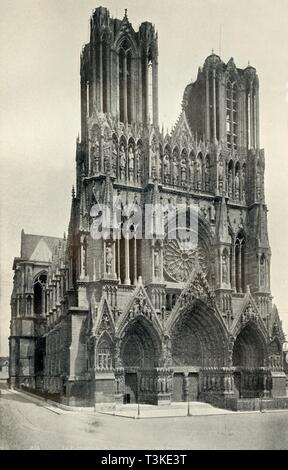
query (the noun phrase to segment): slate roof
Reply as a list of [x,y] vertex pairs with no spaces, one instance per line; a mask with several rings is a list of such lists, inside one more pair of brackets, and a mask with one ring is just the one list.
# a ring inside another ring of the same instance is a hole
[[63,241],[63,238],[53,237],[42,235],[25,234],[22,230],[21,239],[21,258],[26,259],[30,259],[36,248],[41,240],[43,240],[51,251],[52,254],[58,245],[59,247],[59,241],[62,245]]

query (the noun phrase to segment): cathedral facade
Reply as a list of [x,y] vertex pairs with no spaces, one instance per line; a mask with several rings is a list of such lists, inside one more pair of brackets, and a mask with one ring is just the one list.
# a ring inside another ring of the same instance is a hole
[[100,7],[93,12],[90,23],[90,42],[84,46],[81,56],[81,135],[76,144],[76,186],[72,193],[71,214],[67,239],[21,234],[21,256],[14,260],[14,286],[11,300],[10,385],[48,394],[67,404],[84,406],[103,402],[167,404],[173,401],[201,400],[232,409],[243,409],[263,397],[269,407],[288,407],[282,348],[285,339],[276,307],[272,303],[270,284],[270,267],[271,253],[267,229],[267,210],[264,191],[264,153],[259,140],[259,80],[254,67],[238,68],[232,59],[226,64],[213,52],[199,69],[196,81],[187,85],[184,93],[181,113],[171,133],[165,133],[158,125],[158,56],[157,35],[152,24],[144,21],[136,32],[125,13],[123,20],[111,18],[107,9]]

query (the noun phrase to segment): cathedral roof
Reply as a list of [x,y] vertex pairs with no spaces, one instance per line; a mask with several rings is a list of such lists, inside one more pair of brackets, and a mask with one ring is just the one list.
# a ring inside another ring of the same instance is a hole
[[[22,230],[21,239],[21,258],[47,262],[51,259],[55,249],[60,243],[65,242],[62,238],[30,234],[26,234]],[[49,258],[48,256],[50,252],[51,256]]]

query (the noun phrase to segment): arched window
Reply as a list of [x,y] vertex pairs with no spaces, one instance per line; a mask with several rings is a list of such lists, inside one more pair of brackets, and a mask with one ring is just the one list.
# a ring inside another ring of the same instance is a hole
[[236,291],[238,292],[244,292],[245,290],[245,238],[243,234],[239,233],[236,238],[235,243],[235,269]]
[[266,258],[264,254],[262,254],[260,258],[260,288],[265,289],[267,286],[267,265]]
[[148,56],[148,85],[147,89],[148,95],[147,99],[148,107],[148,120],[149,122],[153,122],[153,71],[152,58],[151,51]]
[[34,314],[36,315],[40,315],[45,314],[46,310],[47,310],[46,305],[46,298],[45,291],[47,279],[47,275],[43,273],[39,275],[38,275],[34,282],[33,290],[34,292]]
[[230,160],[228,166],[228,196],[231,198],[235,197],[234,196],[233,185],[234,187],[234,165],[233,160]]
[[237,90],[235,82],[228,81],[226,89],[226,126],[227,144],[228,148],[232,148],[236,149],[237,147],[238,132],[237,125]]
[[132,55],[130,49],[127,53],[127,120],[130,124],[133,120],[133,87],[132,66]]
[[120,121],[124,123],[126,122],[131,123],[133,118],[133,110],[132,106],[133,102],[133,90],[132,67],[132,54],[130,45],[127,39],[124,39],[119,50],[119,109]]

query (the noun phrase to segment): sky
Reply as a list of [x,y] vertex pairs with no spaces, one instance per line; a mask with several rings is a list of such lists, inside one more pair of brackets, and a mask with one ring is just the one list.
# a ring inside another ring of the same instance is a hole
[[89,40],[89,19],[93,9],[99,6],[107,7],[113,17],[124,18],[124,8],[128,8],[128,17],[136,30],[142,21],[152,21],[159,35],[159,105],[160,125],[170,130],[180,113],[184,87],[192,80],[196,79],[198,69],[213,49],[226,63],[232,56],[239,68],[246,67],[249,61],[257,70],[260,81],[260,101],[261,147],[265,148],[266,162],[265,178],[272,260],[271,280],[273,297],[283,321],[284,330],[288,333],[288,280],[287,276],[288,252],[286,245],[288,229],[288,48],[288,0],[153,0],[103,0],[102,4],[95,0],[0,0],[0,99],[0,356],[8,355],[8,342],[13,258],[20,255],[20,235],[22,227],[28,233],[62,236],[67,229],[69,218],[72,186],[75,172],[75,142],[80,129],[80,54],[82,47]]

